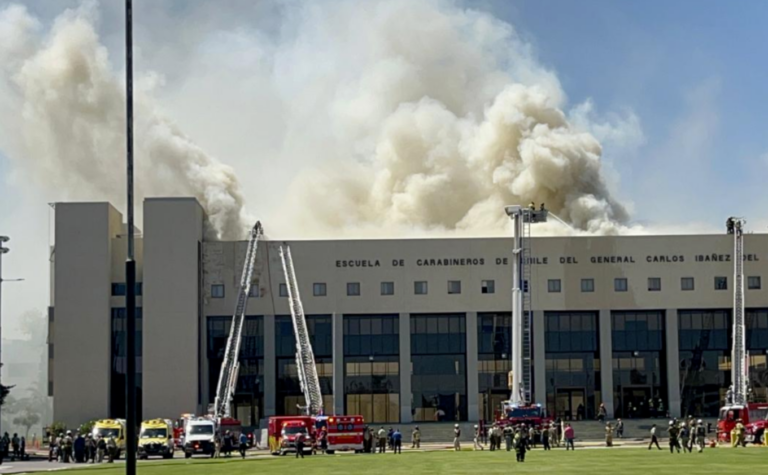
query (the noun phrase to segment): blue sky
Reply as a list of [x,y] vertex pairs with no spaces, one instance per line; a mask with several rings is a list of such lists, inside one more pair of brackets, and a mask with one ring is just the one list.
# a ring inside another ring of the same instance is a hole
[[[568,99],[567,109],[591,100],[597,122],[636,115],[644,141],[626,146],[605,143],[604,157],[609,181],[618,197],[631,205],[633,222],[655,225],[658,230],[677,228],[720,232],[726,216],[736,214],[746,216],[753,231],[768,231],[768,194],[763,186],[768,169],[768,67],[765,51],[768,44],[768,2],[665,1],[551,0],[522,0],[514,1],[468,0],[459,4],[488,12],[511,25],[530,44],[539,63],[556,74]],[[192,3],[176,0],[136,2],[138,42],[144,41],[137,54],[139,66],[160,67],[170,60],[210,49],[216,54],[215,35],[192,47],[202,19],[214,16],[217,29],[253,27],[270,36],[280,28],[268,22],[277,6],[243,0]],[[16,315],[30,308],[45,309],[47,294],[47,246],[50,240],[48,199],[50,195],[18,178],[14,171],[19,163],[8,160],[0,146],[0,233],[13,236],[13,252],[9,254],[5,269],[7,277],[26,276],[27,283],[8,294],[3,306]],[[162,71],[167,81],[157,100],[198,143],[235,168],[245,164],[242,149],[231,145],[271,131],[235,99],[226,106],[236,109],[227,132],[211,138],[206,132],[211,127],[198,112],[215,103],[179,77],[194,72],[181,63]],[[122,2],[105,1],[100,4],[99,40],[108,47],[116,70],[122,61]],[[78,0],[29,0],[22,2],[42,22],[44,31],[63,9],[80,4]],[[282,187],[296,169],[273,170],[268,164],[256,169],[256,176],[269,176],[268,182],[247,183],[246,188],[267,190],[256,198],[264,198],[273,187]],[[270,98],[256,95],[251,98],[258,107]],[[209,87],[219,87],[215,76],[201,83]],[[257,122],[257,128],[242,127],[249,119]],[[11,2],[0,0],[0,10]]]

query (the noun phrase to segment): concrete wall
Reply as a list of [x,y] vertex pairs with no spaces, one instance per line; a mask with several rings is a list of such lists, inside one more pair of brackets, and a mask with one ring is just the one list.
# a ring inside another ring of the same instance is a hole
[[54,298],[55,331],[53,337],[53,358],[55,362],[53,373],[54,419],[74,427],[88,419],[108,417],[111,355],[111,312],[110,308],[112,240],[120,231],[121,215],[107,203],[56,203],[55,213]]
[[143,384],[144,418],[168,417],[186,412],[201,413],[198,397],[200,384],[198,358],[200,334],[198,251],[203,235],[203,210],[194,199],[147,199],[144,204],[144,249]]

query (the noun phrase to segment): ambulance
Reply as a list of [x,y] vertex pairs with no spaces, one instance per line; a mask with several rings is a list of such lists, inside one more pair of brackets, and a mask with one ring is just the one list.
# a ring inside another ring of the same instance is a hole
[[332,454],[338,451],[352,451],[358,453],[363,451],[364,430],[365,426],[363,418],[361,415],[349,416],[330,416],[326,418],[327,444],[327,453]]
[[174,425],[172,421],[167,419],[153,419],[153,420],[142,421],[139,435],[138,448],[138,457],[142,459],[146,459],[150,456],[160,456],[165,459],[173,458],[176,443],[175,445],[173,430]]
[[96,421],[92,430],[92,435],[94,438],[99,437],[104,438],[107,443],[111,437],[114,437],[117,447],[117,452],[116,457],[118,460],[125,449],[126,423],[125,419],[106,419]]

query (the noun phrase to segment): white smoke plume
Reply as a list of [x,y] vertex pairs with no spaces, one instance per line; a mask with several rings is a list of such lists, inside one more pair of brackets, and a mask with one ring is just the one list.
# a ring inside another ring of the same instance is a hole
[[[324,2],[277,2],[274,11],[254,13],[257,6],[243,1],[231,15],[224,6],[186,5],[186,22],[152,23],[157,38],[183,37],[181,52],[144,44],[141,72],[150,64],[160,71],[139,76],[136,137],[140,195],[194,195],[203,203],[220,238],[239,236],[246,225],[243,196],[258,204],[269,231],[299,237],[433,235],[437,233],[499,234],[509,225],[503,205],[542,203],[582,233],[627,233],[628,211],[611,193],[601,166],[602,147],[595,135],[610,142],[640,143],[643,136],[635,116],[600,121],[591,103],[570,109],[556,74],[542,66],[510,24],[450,0],[403,0],[369,1],[331,0]],[[5,9],[0,25],[0,49],[7,94],[0,90],[0,101],[20,119],[13,124],[1,117],[0,147],[38,181],[56,189],[57,199],[123,199],[122,173],[124,152],[122,74],[110,64],[106,48],[98,41],[96,10],[110,7],[106,3],[62,13],[48,33],[19,6]],[[241,192],[232,169],[205,154],[158,110],[157,103],[170,104],[180,125],[214,148],[251,186]],[[543,232],[564,232],[554,223]]]
[[[24,171],[36,181],[49,189],[50,196],[57,200],[107,199],[116,204],[125,202],[125,101],[123,75],[110,64],[106,48],[100,44],[94,25],[97,19],[95,4],[87,3],[58,17],[48,33],[41,37],[39,23],[21,6],[11,6],[0,12],[0,58],[4,63],[2,92],[4,109],[0,143],[9,156],[22,164]],[[244,198],[232,169],[206,154],[161,113],[150,96],[154,76],[150,74],[137,79],[135,137],[136,197],[139,202],[146,196],[195,196],[206,210],[210,224],[207,231],[208,237],[233,239],[242,237],[245,226]]]

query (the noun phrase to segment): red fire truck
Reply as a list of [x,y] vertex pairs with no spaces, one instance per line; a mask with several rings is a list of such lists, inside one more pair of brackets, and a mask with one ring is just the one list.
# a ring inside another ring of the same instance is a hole
[[501,412],[497,414],[496,422],[502,426],[510,424],[514,425],[523,424],[540,429],[543,425],[552,423],[552,418],[548,417],[545,411],[540,404],[518,405],[514,405],[509,401],[502,402],[502,408]]
[[745,405],[728,405],[721,408],[719,415],[717,428],[718,440],[722,442],[730,442],[730,434],[740,418],[747,431],[746,436],[746,442],[760,443],[761,439],[765,432],[766,424],[768,420],[768,403],[749,403]]
[[357,453],[362,452],[363,448],[364,430],[365,426],[363,417],[359,415],[353,416],[323,416],[317,418],[317,425],[325,424],[327,432],[327,453],[332,454],[337,451],[353,451]]
[[269,418],[268,430],[269,448],[270,452],[274,455],[284,455],[290,452],[296,452],[295,439],[299,433],[303,433],[306,439],[303,451],[311,453],[315,438],[315,418],[308,416],[276,416]]

